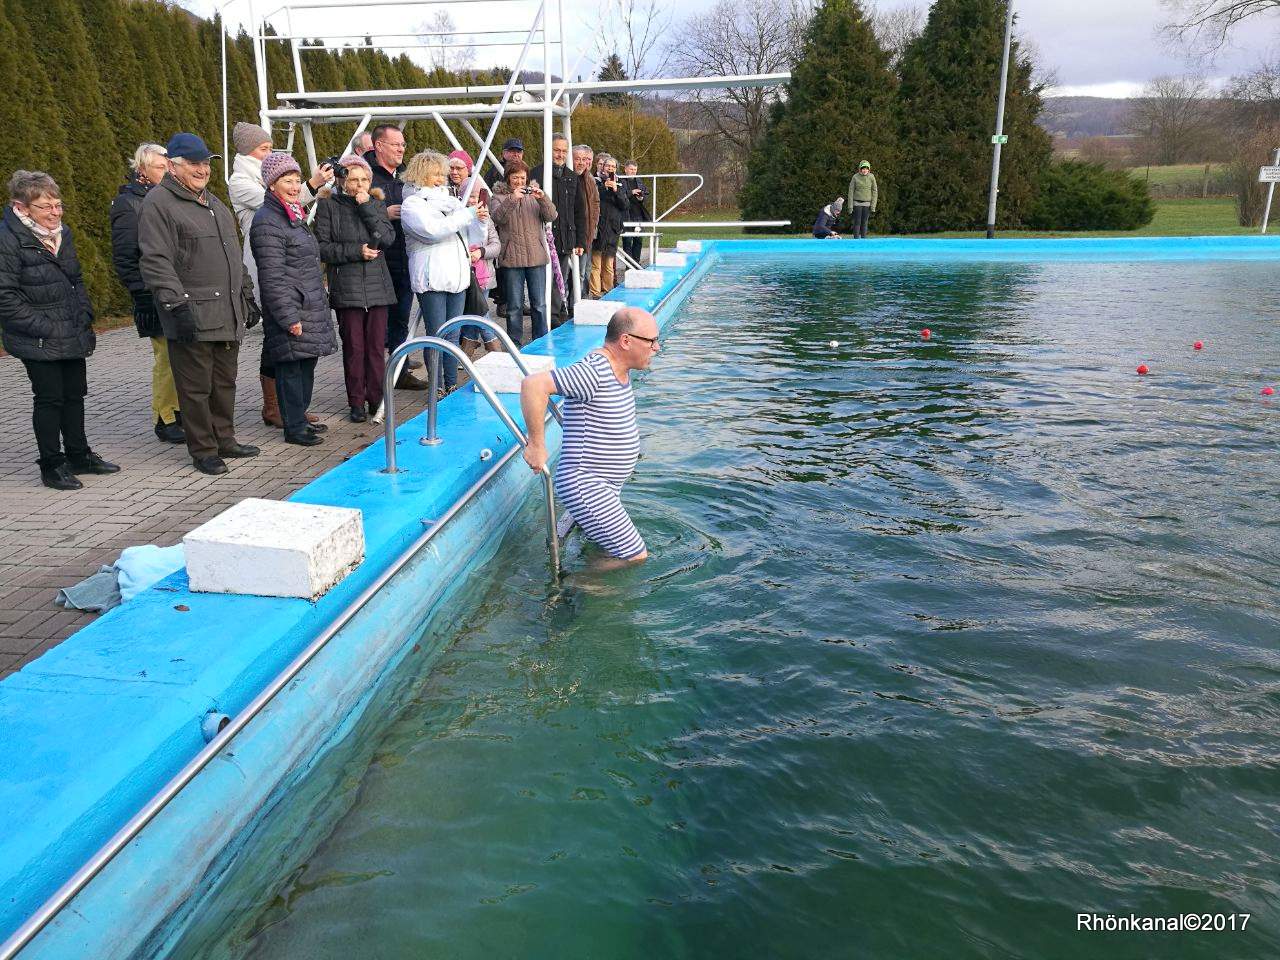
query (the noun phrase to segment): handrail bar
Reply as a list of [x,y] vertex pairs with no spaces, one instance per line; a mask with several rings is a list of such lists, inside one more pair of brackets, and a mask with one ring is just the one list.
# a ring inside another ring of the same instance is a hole
[[[386,404],[386,417],[384,440],[386,466],[382,473],[397,474],[395,443],[395,423],[393,378],[396,364],[401,356],[418,349],[444,351],[453,355],[466,370],[479,390],[504,424],[513,434],[522,450],[528,447],[528,439],[490,387],[480,378],[472,361],[460,347],[440,337],[429,336],[407,340],[394,350],[388,359],[384,381]],[[548,523],[548,546],[554,571],[559,571],[559,549],[552,476],[549,468],[545,463],[540,471],[543,477]]]
[[[437,329],[434,336],[441,337],[453,328],[470,325],[483,327],[496,334],[522,374],[528,377],[532,372],[523,359],[518,347],[510,337],[504,326],[486,317],[470,314],[464,314],[447,321]],[[434,354],[428,369],[428,432],[421,442],[425,445],[433,445],[439,442],[437,428],[439,368],[435,361],[440,359]],[[550,404],[551,415],[563,426],[563,418],[558,404]]]
[[390,580],[401,571],[512,458],[518,448],[512,447],[439,518],[432,523],[301,652],[176,774],[70,878],[41,905],[0,947],[0,960],[12,960],[188,785],[307,665],[340,630],[347,625]]

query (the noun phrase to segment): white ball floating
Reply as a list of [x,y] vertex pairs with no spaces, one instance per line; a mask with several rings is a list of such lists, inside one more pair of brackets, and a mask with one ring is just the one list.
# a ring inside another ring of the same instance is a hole
[[839,342],[834,340],[829,342],[829,346],[831,349],[835,349],[839,347]]

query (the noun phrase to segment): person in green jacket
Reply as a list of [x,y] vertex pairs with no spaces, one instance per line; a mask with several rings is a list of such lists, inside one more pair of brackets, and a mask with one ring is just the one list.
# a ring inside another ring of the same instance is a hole
[[878,187],[875,175],[871,171],[870,161],[862,160],[849,185],[848,192],[852,222],[852,236],[857,239],[866,238],[869,216],[876,211],[878,200]]

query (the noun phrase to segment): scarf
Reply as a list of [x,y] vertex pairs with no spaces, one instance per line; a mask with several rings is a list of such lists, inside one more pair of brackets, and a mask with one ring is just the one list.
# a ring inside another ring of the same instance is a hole
[[59,253],[62,240],[62,227],[60,226],[55,230],[50,230],[41,226],[29,217],[19,212],[15,208],[14,213],[24,225],[30,229],[35,237],[56,257]]

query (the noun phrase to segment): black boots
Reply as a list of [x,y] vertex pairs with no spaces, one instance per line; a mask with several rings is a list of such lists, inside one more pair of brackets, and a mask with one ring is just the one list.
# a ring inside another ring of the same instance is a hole
[[159,440],[173,444],[185,443],[185,433],[178,418],[172,424],[165,424],[161,419],[157,419],[154,429],[155,434]]
[[285,443],[302,446],[314,446],[322,443],[323,439],[310,429],[304,429],[301,433],[295,434],[286,433],[285,438]]
[[121,471],[119,466],[108,462],[95,453],[91,452],[83,457],[77,458],[68,458],[67,465],[71,474],[87,474],[104,475],[111,474]]
[[41,467],[41,479],[44,486],[57,490],[67,491],[80,489],[84,486],[81,481],[74,476],[65,462],[55,467]]

